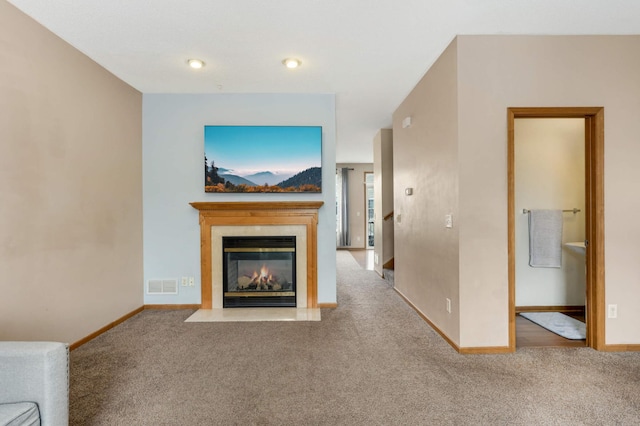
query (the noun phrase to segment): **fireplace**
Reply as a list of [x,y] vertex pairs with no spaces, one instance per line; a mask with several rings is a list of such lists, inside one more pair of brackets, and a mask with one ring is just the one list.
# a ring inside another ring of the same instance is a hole
[[224,236],[222,240],[223,264],[222,272],[223,278],[223,308],[260,307],[296,307],[296,236]]
[[[201,310],[223,310],[223,273],[221,263],[223,259],[222,238],[232,236],[296,236],[296,308],[317,308],[317,237],[318,209],[323,205],[323,201],[289,201],[285,202],[191,202],[191,206],[199,211],[201,257]],[[249,310],[235,309],[227,310],[238,314]]]

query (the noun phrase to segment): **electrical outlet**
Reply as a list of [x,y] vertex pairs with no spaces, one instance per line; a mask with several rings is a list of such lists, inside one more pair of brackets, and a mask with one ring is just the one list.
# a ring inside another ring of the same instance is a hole
[[181,280],[181,285],[184,286],[188,286],[188,278],[186,277],[182,277]]
[[448,313],[451,313],[451,300],[448,298],[446,298],[446,309]]
[[191,287],[195,286],[195,278],[193,277],[189,277],[188,281],[188,285]]
[[612,319],[616,319],[617,317],[617,304],[609,304],[608,307],[608,318]]
[[445,227],[448,228],[452,228],[453,226],[453,221],[452,214],[447,214],[445,217]]

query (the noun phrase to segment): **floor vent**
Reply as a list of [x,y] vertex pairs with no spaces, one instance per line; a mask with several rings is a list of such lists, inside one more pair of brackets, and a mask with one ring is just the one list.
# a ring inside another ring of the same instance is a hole
[[155,280],[148,280],[147,285],[147,294],[178,294],[178,279],[163,279],[165,280],[158,279]]

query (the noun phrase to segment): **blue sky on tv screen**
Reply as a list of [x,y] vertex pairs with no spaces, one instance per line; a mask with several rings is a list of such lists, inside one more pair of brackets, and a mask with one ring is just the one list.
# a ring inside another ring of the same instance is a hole
[[214,160],[216,167],[225,169],[234,175],[244,176],[267,171],[278,174],[294,174],[312,167],[321,167],[322,131],[321,126],[205,126],[205,153],[209,166]]

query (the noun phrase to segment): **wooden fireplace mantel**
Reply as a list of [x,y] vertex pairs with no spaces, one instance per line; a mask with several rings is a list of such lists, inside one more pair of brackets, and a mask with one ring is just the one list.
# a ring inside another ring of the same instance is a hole
[[306,226],[307,244],[307,308],[317,308],[317,235],[318,209],[325,203],[321,201],[288,201],[286,202],[191,202],[191,206],[199,211],[199,219],[201,231],[201,308],[206,309],[212,309],[212,266],[211,243],[211,226],[254,226],[277,225],[302,225]]

